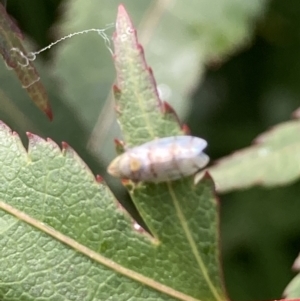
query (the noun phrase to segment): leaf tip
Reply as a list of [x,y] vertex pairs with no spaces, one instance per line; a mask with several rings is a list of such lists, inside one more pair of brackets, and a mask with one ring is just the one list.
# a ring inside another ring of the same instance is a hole
[[216,186],[214,181],[208,170],[207,169],[202,171],[201,171],[195,175],[194,180],[194,185],[198,185],[200,181],[201,182],[207,182],[211,183],[212,187],[212,188],[215,192],[216,188]]
[[124,152],[125,150],[125,146],[124,142],[118,139],[114,139],[115,148],[117,153],[120,154]]
[[186,135],[192,134],[191,133],[190,128],[185,124],[183,124],[181,130],[182,128],[183,133]]
[[47,116],[51,122],[53,119],[53,113],[51,108],[49,104],[48,105],[44,111]]
[[112,87],[114,95],[116,98],[119,98],[121,94],[121,90],[117,85],[113,85],[113,89]]
[[208,170],[205,170],[204,172],[203,179],[207,179],[213,181],[213,179],[210,174]]
[[119,23],[127,24],[127,26],[133,27],[131,20],[126,10],[124,5],[122,4],[121,3],[118,7],[117,20],[117,24],[121,25],[123,25]]
[[27,138],[28,136],[29,141],[34,140],[37,136],[34,134],[30,132],[26,132]]
[[68,143],[63,141],[61,143],[62,147],[62,151],[65,151],[69,149],[70,147]]
[[168,102],[164,101],[163,103],[162,110],[163,108],[163,113],[165,114],[169,113],[176,114],[174,109],[173,108]]
[[45,142],[45,139],[44,139],[37,135],[30,132],[26,132],[26,134],[28,138],[29,143],[28,144],[28,150],[29,150],[38,144],[43,143],[41,142]]
[[127,14],[125,7],[122,3],[120,5],[119,3],[118,10],[118,15],[119,15]]
[[115,84],[113,86],[113,92],[116,93],[121,93],[121,89]]
[[169,115],[179,124],[180,124],[180,120],[175,110],[174,109],[168,102],[164,101],[162,104],[162,110],[164,115]]
[[96,182],[100,184],[103,184],[104,180],[102,176],[98,175],[96,175],[95,179],[96,177]]
[[116,31],[113,36],[113,38],[115,42],[115,47],[117,47],[117,44],[120,43],[127,41],[133,44],[137,44],[136,31],[128,14],[124,6],[125,5],[120,4],[118,8],[117,18],[116,23]]

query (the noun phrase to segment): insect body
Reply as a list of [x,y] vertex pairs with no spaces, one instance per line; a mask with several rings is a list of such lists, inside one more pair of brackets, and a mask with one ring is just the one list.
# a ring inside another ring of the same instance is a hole
[[207,147],[207,142],[203,139],[191,136],[173,136],[171,137],[161,138],[146,143],[128,150],[124,153],[113,160],[107,170],[110,175],[124,179],[129,179],[136,182],[142,181],[147,182],[162,182],[170,180],[174,180],[191,175],[207,165],[209,158],[203,151]]

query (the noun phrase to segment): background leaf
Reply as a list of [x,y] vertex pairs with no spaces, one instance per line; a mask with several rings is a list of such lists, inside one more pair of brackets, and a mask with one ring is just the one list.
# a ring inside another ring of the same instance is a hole
[[14,70],[22,85],[38,108],[44,112],[52,120],[52,113],[49,101],[44,87],[40,80],[40,77],[35,68],[31,60],[33,58],[27,52],[23,46],[21,33],[14,23],[10,19],[1,3],[0,4],[0,52],[6,63],[7,67]]
[[[238,189],[247,188],[255,185],[272,186],[285,185],[296,180],[300,177],[300,166],[295,163],[300,161],[300,143],[299,139],[300,127],[300,120],[294,120],[276,126],[270,131],[258,137],[255,141],[256,142],[253,146],[237,152],[227,157],[223,158],[208,170],[216,182],[217,190],[223,192]],[[200,173],[197,179],[201,179],[204,173]]]

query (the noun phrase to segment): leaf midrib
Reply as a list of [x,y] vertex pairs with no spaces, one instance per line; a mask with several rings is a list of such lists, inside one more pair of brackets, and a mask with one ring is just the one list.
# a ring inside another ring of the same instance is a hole
[[183,301],[201,301],[172,288],[162,284],[152,279],[125,267],[105,257],[83,245],[79,243],[75,240],[65,235],[51,227],[15,208],[6,203],[2,200],[0,200],[0,209],[13,216],[17,219],[49,235],[55,239],[80,253],[86,256],[92,260],[116,272],[133,280],[143,284],[155,290],[165,294]]
[[190,230],[188,226],[184,215],[182,211],[178,200],[174,191],[172,187],[172,183],[171,182],[167,182],[168,189],[172,199],[178,218],[182,227],[184,231],[184,233],[196,260],[199,266],[200,271],[201,271],[203,276],[206,281],[209,288],[212,294],[215,298],[218,301],[222,301],[223,299],[213,284],[212,280],[211,280],[201,255],[198,250]]

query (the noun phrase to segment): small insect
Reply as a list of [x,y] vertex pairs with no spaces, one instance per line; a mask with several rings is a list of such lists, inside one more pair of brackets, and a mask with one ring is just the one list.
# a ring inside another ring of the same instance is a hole
[[206,166],[209,161],[209,157],[202,151],[207,147],[207,142],[203,139],[191,136],[171,136],[173,137],[160,138],[132,148],[115,158],[109,165],[107,170],[112,176],[124,179],[129,179],[135,182],[161,182],[174,180],[191,175]]

